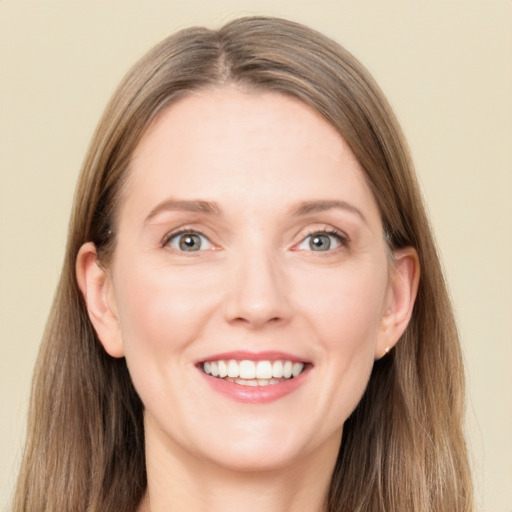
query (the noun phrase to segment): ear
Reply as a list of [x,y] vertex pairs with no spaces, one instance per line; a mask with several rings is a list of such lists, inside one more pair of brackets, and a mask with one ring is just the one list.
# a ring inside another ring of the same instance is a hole
[[115,298],[111,278],[107,270],[100,265],[95,245],[90,241],[80,248],[76,261],[76,273],[77,281],[85,302],[90,320],[106,352],[113,357],[119,358],[124,356],[124,350],[122,342]]
[[391,267],[390,283],[383,316],[381,320],[381,333],[376,348],[375,359],[379,359],[388,353],[398,341],[404,332],[411,318],[419,284],[420,270],[419,260],[416,250],[410,247],[394,251]]

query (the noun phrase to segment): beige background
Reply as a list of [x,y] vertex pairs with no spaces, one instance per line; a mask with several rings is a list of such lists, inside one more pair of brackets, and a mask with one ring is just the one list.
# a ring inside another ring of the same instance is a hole
[[8,501],[21,451],[31,371],[63,257],[66,228],[74,184],[89,138],[109,95],[128,67],[152,45],[176,29],[192,24],[205,24],[214,27],[237,15],[259,13],[281,15],[310,24],[338,40],[356,55],[376,77],[395,108],[410,143],[439,242],[460,325],[467,364],[471,399],[468,412],[468,424],[480,509],[490,512],[512,512],[512,243],[512,1],[477,0],[341,1],[275,1],[251,0],[179,1],[77,0],[57,1],[0,0],[0,425],[0,510]]

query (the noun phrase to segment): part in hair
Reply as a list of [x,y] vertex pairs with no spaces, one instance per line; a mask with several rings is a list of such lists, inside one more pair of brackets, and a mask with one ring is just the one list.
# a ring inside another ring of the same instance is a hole
[[26,445],[12,512],[135,512],[147,487],[144,455],[143,406],[132,384],[124,359],[113,359],[105,353],[92,328],[75,277],[75,260],[82,243],[94,241],[103,264],[107,265],[115,248],[116,216],[133,152],[149,124],[169,105],[192,91],[228,84],[252,91],[271,91],[292,96],[310,106],[336,128],[355,153],[378,204],[386,237],[391,249],[410,246],[418,252],[422,274],[412,319],[402,338],[388,356],[376,362],[364,397],[344,426],[343,438],[326,505],[328,512],[464,512],[472,510],[472,489],[462,425],[464,413],[464,378],[457,332],[440,264],[409,154],[395,116],[374,80],[355,58],[335,42],[307,27],[282,19],[256,17],[237,19],[216,31],[200,28],[187,29],[169,37],[144,56],[125,77],[107,107],[92,140],[76,190],[63,271],[44,336],[34,376]]

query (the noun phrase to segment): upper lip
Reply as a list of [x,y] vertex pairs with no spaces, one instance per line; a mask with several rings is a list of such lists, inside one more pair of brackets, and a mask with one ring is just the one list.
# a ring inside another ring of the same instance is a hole
[[240,361],[245,360],[258,361],[269,360],[267,361],[285,360],[305,363],[310,362],[294,354],[277,351],[263,351],[259,352],[245,351],[231,351],[222,353],[212,354],[197,361],[196,364],[200,364],[207,361],[230,360],[235,360]]

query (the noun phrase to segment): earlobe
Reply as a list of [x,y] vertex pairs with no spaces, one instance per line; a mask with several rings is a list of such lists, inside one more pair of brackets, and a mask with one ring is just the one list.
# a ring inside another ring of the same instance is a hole
[[394,251],[394,257],[391,272],[389,294],[381,324],[381,335],[376,348],[375,360],[385,356],[398,341],[407,327],[411,318],[418,289],[420,274],[420,268],[418,256],[416,251],[412,246]]
[[124,352],[111,278],[108,272],[99,264],[96,248],[92,242],[88,242],[80,248],[76,261],[76,274],[78,285],[85,301],[89,318],[103,347],[108,354],[115,358],[124,357]]

